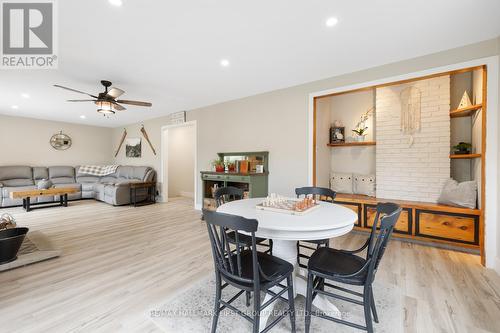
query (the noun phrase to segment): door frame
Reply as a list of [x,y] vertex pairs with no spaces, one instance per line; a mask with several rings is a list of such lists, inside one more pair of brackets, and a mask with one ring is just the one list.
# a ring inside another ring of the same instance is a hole
[[184,127],[193,127],[195,136],[194,141],[194,167],[193,174],[194,186],[193,191],[194,199],[193,205],[196,210],[197,195],[198,197],[197,188],[197,141],[198,137],[197,124],[197,120],[192,120],[194,121],[190,121],[178,124],[166,125],[161,127],[161,147],[160,151],[161,167],[161,175],[160,179],[161,183],[161,202],[168,202],[168,158],[169,154],[168,149],[168,134],[170,129]]
[[485,267],[494,268],[500,275],[500,258],[497,248],[500,236],[497,236],[497,223],[500,219],[499,211],[496,206],[499,199],[498,162],[498,131],[500,127],[498,114],[499,96],[499,56],[492,56],[454,64],[447,65],[390,77],[310,93],[308,98],[307,133],[308,177],[309,186],[313,186],[315,179],[316,139],[315,130],[316,98],[380,86],[403,83],[428,76],[436,76],[448,72],[458,71],[465,68],[472,68],[486,65],[487,73],[486,119],[486,154],[483,154],[483,161],[484,171],[482,176],[489,180],[484,183],[485,198],[482,211],[484,215],[484,253]]

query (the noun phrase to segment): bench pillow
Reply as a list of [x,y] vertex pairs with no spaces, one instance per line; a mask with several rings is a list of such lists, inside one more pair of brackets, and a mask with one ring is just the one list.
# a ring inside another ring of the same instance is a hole
[[358,194],[365,195],[373,197],[375,196],[375,175],[372,174],[370,175],[353,174],[353,190],[354,194]]
[[331,175],[330,184],[330,188],[334,191],[338,193],[353,194],[353,175],[350,173],[335,173],[334,171]]
[[477,194],[477,185],[476,181],[467,181],[459,183],[455,180],[449,178],[445,183],[440,196],[438,199],[438,203],[441,204],[460,207],[464,207],[473,209],[476,208]]

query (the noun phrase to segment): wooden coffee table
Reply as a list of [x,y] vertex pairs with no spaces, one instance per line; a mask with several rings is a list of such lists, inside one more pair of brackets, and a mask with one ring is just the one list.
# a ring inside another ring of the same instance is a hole
[[[60,188],[40,189],[17,191],[10,192],[10,199],[23,199],[23,208],[28,212],[34,209],[36,209],[30,206],[36,205],[44,205],[36,208],[45,208],[59,206],[68,207],[68,194],[78,192],[77,188],[66,188],[62,187]],[[59,204],[41,203],[31,203],[31,198],[36,197],[51,196],[55,196],[59,195]]]

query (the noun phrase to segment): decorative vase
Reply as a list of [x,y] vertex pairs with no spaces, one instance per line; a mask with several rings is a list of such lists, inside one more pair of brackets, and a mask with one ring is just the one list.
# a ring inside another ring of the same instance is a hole
[[356,137],[356,141],[359,142],[364,142],[365,138],[365,136],[363,135],[359,135]]
[[216,172],[224,172],[224,166],[222,165],[216,165],[215,168]]

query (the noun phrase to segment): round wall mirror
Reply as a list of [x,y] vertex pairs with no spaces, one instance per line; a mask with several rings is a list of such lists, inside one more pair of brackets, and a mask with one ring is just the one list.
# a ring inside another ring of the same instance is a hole
[[58,134],[54,134],[50,139],[50,143],[53,148],[57,150],[66,150],[71,147],[72,141],[72,140],[68,135],[64,134],[63,134],[61,130]]

